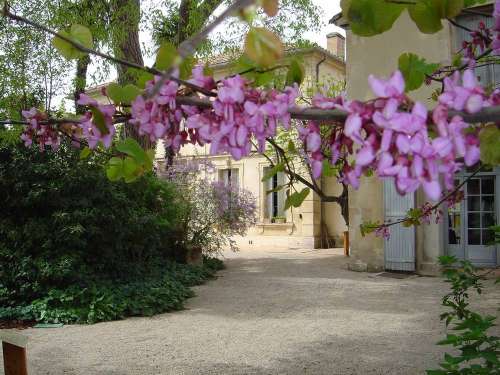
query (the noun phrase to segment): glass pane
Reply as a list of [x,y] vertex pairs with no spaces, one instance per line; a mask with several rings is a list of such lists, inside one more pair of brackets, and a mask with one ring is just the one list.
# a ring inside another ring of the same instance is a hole
[[471,245],[480,245],[481,243],[481,231],[479,230],[468,230],[468,244]]
[[483,177],[481,180],[481,193],[484,194],[494,194],[494,180],[493,176],[489,177]]
[[[488,230],[483,230],[483,245],[489,245],[493,243],[494,239],[494,231]],[[494,251],[494,248],[491,250]]]
[[460,228],[460,217],[461,219],[460,213],[449,213],[448,216],[448,243],[451,244],[460,244],[461,242],[460,233],[461,235]]
[[495,214],[493,213],[483,213],[482,220],[482,228],[488,228],[494,225],[495,225]]
[[494,196],[484,196],[483,198],[482,196],[482,201],[481,210],[484,211],[494,211]]
[[481,228],[480,215],[479,213],[469,213],[468,216],[468,228]]
[[470,211],[480,211],[480,197],[478,196],[470,196],[472,197],[467,197],[468,209]]
[[480,179],[472,179],[467,182],[467,193],[470,195],[479,195],[480,193]]

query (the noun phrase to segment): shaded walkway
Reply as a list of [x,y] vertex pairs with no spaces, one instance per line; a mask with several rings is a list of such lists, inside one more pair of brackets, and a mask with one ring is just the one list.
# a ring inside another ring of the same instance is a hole
[[[270,252],[245,252],[228,255],[227,270],[221,272],[218,279],[196,288],[197,296],[187,303],[188,310],[149,318],[136,318],[90,326],[68,326],[61,329],[26,331],[33,339],[28,352],[32,374],[292,374],[421,374],[426,369],[435,366],[441,355],[434,343],[442,337],[443,327],[438,317],[441,311],[440,300],[447,287],[438,278],[391,279],[347,271],[344,267],[345,259],[338,250],[308,251],[304,250],[276,251]],[[500,293],[489,287],[482,308],[495,315]]]

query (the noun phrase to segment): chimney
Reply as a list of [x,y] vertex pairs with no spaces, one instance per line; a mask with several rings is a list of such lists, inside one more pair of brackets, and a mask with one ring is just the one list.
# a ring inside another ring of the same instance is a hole
[[332,33],[327,34],[327,50],[331,53],[343,60],[345,59],[345,37],[344,37],[340,34],[336,32],[332,32]]

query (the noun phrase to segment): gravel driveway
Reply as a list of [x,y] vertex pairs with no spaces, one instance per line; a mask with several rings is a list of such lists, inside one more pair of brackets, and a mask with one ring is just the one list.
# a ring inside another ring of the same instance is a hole
[[[188,302],[187,310],[148,318],[136,318],[87,326],[68,326],[58,329],[30,329],[24,332],[31,337],[28,353],[31,374],[117,374],[381,374],[423,374],[425,369],[435,367],[442,354],[434,344],[444,334],[443,326],[438,317],[441,310],[439,300],[447,289],[439,278],[418,277],[400,280],[347,271],[344,266],[345,259],[339,250],[280,250],[271,252],[243,252],[228,255],[226,270],[221,272],[218,279],[196,288],[197,296]],[[500,297],[499,288],[489,286],[480,308],[496,315]]]

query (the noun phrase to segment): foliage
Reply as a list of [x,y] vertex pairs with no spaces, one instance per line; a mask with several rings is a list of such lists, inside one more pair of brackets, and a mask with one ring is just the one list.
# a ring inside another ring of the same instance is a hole
[[404,77],[406,85],[406,91],[410,91],[418,89],[424,82],[427,76],[435,72],[439,65],[440,64],[435,64],[427,63],[425,59],[418,56],[412,53],[406,53],[399,56],[398,66]]
[[[147,314],[180,307],[181,301],[191,294],[183,285],[188,286],[209,276],[206,269],[181,268],[168,262],[174,257],[174,250],[181,245],[183,236],[178,225],[185,209],[173,186],[148,174],[130,184],[109,181],[102,172],[103,156],[95,155],[81,161],[78,153],[63,143],[57,153],[47,150],[43,153],[12,143],[11,131],[0,131],[0,204],[2,211],[0,222],[0,305],[4,307],[3,314],[10,315],[15,308],[23,316],[30,305],[38,320],[95,321],[132,314]],[[122,305],[122,300],[130,299],[131,303]],[[92,312],[94,304],[100,313]]]
[[178,162],[168,168],[167,173],[167,178],[176,185],[181,195],[187,203],[188,209],[185,216],[182,220],[185,237],[183,241],[186,247],[201,248],[205,254],[211,254],[219,252],[228,246],[236,251],[235,243],[232,237],[238,235],[245,235],[248,228],[256,222],[256,209],[255,198],[250,192],[231,184],[227,184],[217,181],[211,181],[200,175],[205,167],[212,169],[211,163],[197,162]]
[[[453,175],[462,168],[475,166],[482,156],[484,163],[495,163],[497,142],[489,140],[497,134],[496,126],[485,129],[483,124],[474,124],[474,119],[483,122],[493,119],[489,110],[495,112],[500,102],[500,90],[488,90],[478,82],[473,69],[484,56],[500,52],[500,0],[495,1],[493,15],[496,24],[488,29],[482,22],[476,30],[471,30],[472,42],[463,42],[462,63],[449,67],[438,67],[413,54],[401,55],[400,68],[386,80],[369,75],[369,83],[377,99],[363,102],[349,100],[344,96],[315,95],[308,110],[299,111],[295,106],[301,94],[296,82],[302,80],[303,74],[296,64],[291,64],[285,81],[293,86],[272,88],[268,85],[274,81],[269,73],[283,53],[283,45],[263,14],[279,16],[281,10],[286,8],[288,2],[283,2],[278,10],[276,0],[262,1],[254,6],[244,1],[235,2],[202,33],[196,34],[222,1],[211,2],[205,17],[198,18],[196,27],[191,28],[190,15],[200,15],[205,3],[181,1],[179,8],[177,39],[162,43],[155,65],[162,69],[170,68],[159,78],[160,71],[143,66],[136,27],[140,13],[140,1],[114,0],[115,17],[130,20],[128,35],[129,48],[122,43],[117,52],[137,50],[130,62],[119,62],[120,78],[128,67],[159,75],[147,81],[143,92],[133,86],[126,93],[132,109],[98,104],[81,95],[79,103],[90,107],[82,120],[69,121],[47,118],[51,115],[34,109],[26,113],[26,130],[22,137],[28,145],[33,144],[58,146],[60,129],[88,142],[91,150],[101,144],[109,149],[116,124],[125,121],[129,135],[137,139],[144,137],[144,146],[162,139],[169,150],[169,158],[187,143],[203,146],[210,144],[210,154],[229,153],[236,160],[250,155],[256,147],[263,154],[267,142],[273,144],[279,160],[287,155],[273,143],[280,127],[288,131],[292,125],[303,147],[297,148],[312,182],[294,172],[287,174],[307,186],[300,191],[290,192],[287,206],[300,205],[311,189],[326,201],[341,202],[346,196],[326,197],[316,182],[324,172],[337,175],[339,182],[358,188],[362,175],[393,179],[399,194],[412,193],[421,186],[430,200],[440,201],[444,191],[453,189]],[[354,32],[366,36],[377,34],[389,29],[402,12],[406,11],[422,32],[433,33],[441,29],[443,20],[450,20],[462,12],[463,8],[484,1],[418,0],[414,1],[344,0],[342,6]],[[215,29],[230,13],[240,15],[241,25],[248,30],[245,40],[245,55],[258,67],[269,67],[269,71],[261,71],[255,80],[236,75],[216,81],[199,65],[192,68],[196,49],[211,30]],[[109,161],[108,176],[113,180],[124,179],[131,182],[150,169],[150,160],[144,163],[133,154],[113,156]],[[428,79],[442,82],[441,91],[432,95],[439,102],[432,110],[406,96],[405,92],[418,88]],[[123,105],[124,88],[113,86],[110,99]],[[90,42],[89,31],[77,25],[78,33],[71,37]],[[45,31],[43,26],[7,12],[6,16]],[[79,44],[69,43],[78,52],[90,52]],[[420,222],[420,216],[403,222],[412,225]],[[120,8],[119,4],[132,5],[132,9]],[[58,46],[62,54],[69,53],[63,46]],[[303,121],[297,124],[291,122],[292,117]],[[190,69],[193,74],[188,82],[181,81],[188,78]],[[450,111],[456,111],[459,115],[451,117]],[[106,56],[107,60],[116,61],[112,56]],[[178,51],[173,47],[181,43]]]
[[34,300],[29,304],[0,308],[0,320],[34,320],[50,323],[93,323],[121,319],[128,316],[151,316],[155,314],[182,309],[184,301],[195,294],[189,287],[203,283],[207,279],[213,278],[216,271],[222,269],[222,262],[214,258],[206,258],[203,265],[197,266],[184,265],[170,262],[165,265],[153,275],[137,280],[120,283],[98,280],[85,286],[77,285],[51,289],[43,296]]
[[[2,55],[0,62],[0,114],[2,118],[21,119],[21,110],[30,108],[34,106],[47,109],[54,108],[54,97],[66,88],[65,79],[71,67],[65,64],[63,59],[51,45],[49,37],[27,26],[12,23],[2,18],[0,22],[0,48]],[[29,0],[12,2],[12,10],[26,16],[31,17],[49,26],[54,26],[53,20],[54,8],[51,1]]]
[[[185,29],[185,36],[189,37],[197,33],[206,22],[211,20],[218,9],[222,9],[230,3],[229,1],[217,0],[208,3],[196,0],[184,3],[190,3],[189,12],[180,14],[183,9],[171,2],[165,1],[160,9],[154,9],[145,16],[145,20],[151,20],[153,35],[156,45],[160,47],[166,40],[176,46],[183,41],[179,39],[179,27]],[[254,27],[264,27],[270,30],[276,35],[280,35],[285,43],[302,43],[304,31],[318,31],[321,25],[318,21],[320,17],[320,9],[310,0],[281,0],[277,14],[272,16],[263,9],[258,11],[257,15],[252,20]],[[201,45],[196,52],[201,56],[209,56],[235,49],[239,50],[249,26],[242,24],[237,18],[227,19],[223,26],[224,32],[217,32]],[[267,0],[266,6],[272,5]],[[216,5],[212,10],[210,5]],[[184,16],[186,20],[180,20]]]
[[442,20],[456,17],[461,12],[463,8],[472,6],[476,4],[483,4],[487,0],[423,0],[407,1],[361,0],[341,0],[342,12],[347,18],[354,33],[363,36],[373,36],[384,32],[390,29],[403,11],[407,10],[409,15],[421,32],[426,33],[435,33],[443,28]]
[[[470,309],[469,294],[471,289],[481,295],[483,287],[481,280],[475,269],[469,261],[458,261],[455,257],[449,256],[440,257],[440,262],[443,267],[443,274],[446,282],[450,284],[451,292],[443,297],[442,304],[451,310],[440,315],[448,327],[453,322],[453,333],[447,334],[446,339],[440,341],[437,345],[451,345],[460,354],[456,355],[446,354],[439,370],[428,370],[426,374],[433,375],[474,374],[497,374],[500,367],[500,338],[492,335],[490,331],[495,325],[495,316],[485,316]],[[458,262],[459,268],[455,267]]]

